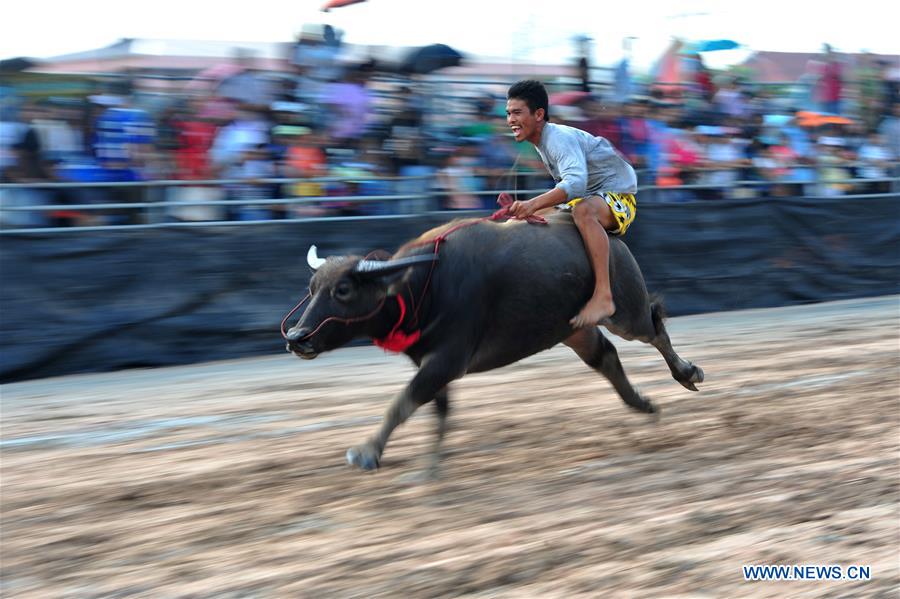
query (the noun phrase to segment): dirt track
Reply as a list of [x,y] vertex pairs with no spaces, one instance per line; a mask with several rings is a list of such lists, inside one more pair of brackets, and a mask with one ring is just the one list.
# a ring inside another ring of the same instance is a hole
[[[49,379],[2,387],[2,596],[6,597],[316,597],[898,597],[900,581],[900,300],[895,297],[792,308],[688,317],[669,321],[676,349],[707,372],[700,394],[689,393],[672,380],[655,349],[616,341],[630,379],[664,410],[658,424],[625,408],[608,385],[563,346],[502,370],[466,378],[455,386],[443,479],[413,486],[406,477],[422,466],[431,440],[431,410],[424,409],[396,433],[377,474],[362,474],[344,466],[344,451],[373,431],[389,399],[413,372],[402,359],[371,348],[351,348],[308,362],[285,356],[165,369]],[[860,564],[872,566],[872,581],[744,582],[741,564]]]

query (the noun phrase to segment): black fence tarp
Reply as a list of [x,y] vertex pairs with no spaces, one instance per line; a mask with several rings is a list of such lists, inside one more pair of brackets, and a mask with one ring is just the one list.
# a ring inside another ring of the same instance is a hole
[[[183,227],[0,235],[0,380],[7,381],[79,372],[178,364],[274,353],[284,349],[278,328],[283,315],[304,295],[309,272],[304,255],[314,242],[323,256],[340,253],[365,254],[374,249],[395,250],[401,243],[448,219],[438,214],[409,218],[249,224],[238,226]],[[900,196],[854,200],[802,199],[640,204],[638,218],[625,238],[642,267],[650,290],[662,294],[671,315],[785,305],[897,293],[900,289]]]

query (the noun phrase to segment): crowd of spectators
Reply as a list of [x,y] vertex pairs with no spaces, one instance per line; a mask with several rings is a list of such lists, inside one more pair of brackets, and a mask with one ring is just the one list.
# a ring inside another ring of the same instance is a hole
[[[516,145],[506,129],[502,89],[473,86],[448,100],[439,86],[426,80],[381,76],[374,62],[341,62],[339,43],[326,39],[300,39],[288,72],[257,71],[248,55],[163,93],[142,91],[139,80],[116,79],[102,92],[86,97],[17,98],[7,93],[0,109],[0,168],[4,183],[30,184],[1,189],[3,207],[55,205],[52,211],[0,210],[3,227],[113,224],[157,221],[260,220],[316,216],[408,213],[436,209],[479,209],[492,207],[497,190],[547,185],[539,161],[530,144]],[[699,64],[695,80],[677,87],[631,86],[635,91],[622,99],[599,85],[563,105],[551,103],[550,118],[608,138],[637,167],[640,186],[653,186],[661,199],[671,201],[749,197],[823,196],[889,192],[900,156],[900,99],[888,64],[871,61],[849,72],[829,49],[811,80],[795,86],[759,86],[732,75],[712,75]],[[161,203],[162,208],[83,210],[81,204]],[[106,186],[40,187],[48,182],[102,183]],[[121,183],[178,181],[174,184],[115,186]],[[309,198],[305,203],[273,202],[273,199]],[[534,175],[514,176],[513,167]]]

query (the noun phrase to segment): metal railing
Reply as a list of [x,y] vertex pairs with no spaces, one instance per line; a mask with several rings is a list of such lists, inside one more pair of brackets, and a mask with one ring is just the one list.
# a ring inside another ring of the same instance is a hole
[[[53,182],[0,184],[0,234],[47,233],[66,231],[90,231],[171,227],[256,224],[266,222],[279,223],[414,217],[424,212],[444,212],[455,215],[484,212],[484,209],[456,210],[440,210],[440,199],[458,194],[479,197],[496,195],[503,192],[531,197],[547,191],[547,187],[464,190],[452,190],[430,185],[426,190],[415,193],[399,193],[356,195],[325,195],[252,199],[173,200],[163,199],[151,201],[8,205],[2,200],[6,190],[25,189],[36,190],[107,188],[139,188],[146,191],[184,187],[216,187],[223,189],[230,185],[248,185],[248,181],[241,179],[217,179],[213,180],[164,180],[133,182],[107,182],[73,183]],[[868,178],[852,178],[836,180],[822,180],[815,165],[796,165],[788,168],[804,168],[817,176],[811,181],[779,180],[739,180],[721,184],[691,183],[676,185],[643,185],[638,187],[638,194],[641,198],[664,200],[675,192],[693,192],[699,190],[760,189],[772,186],[809,186],[814,190],[826,185],[870,186],[876,184],[888,184],[889,191],[877,193],[848,193],[837,196],[843,199],[861,199],[894,195],[900,192],[900,177]],[[387,202],[398,210],[387,214],[285,216],[280,218],[179,221],[168,220],[168,210],[189,207],[315,206],[324,208]],[[143,211],[143,222],[78,226],[2,226],[2,212],[74,212],[133,211]],[[302,183],[417,182],[435,180],[436,174],[401,177],[364,176],[360,177],[272,178],[253,180],[252,185],[286,185]],[[537,171],[515,172],[516,177],[546,177],[545,173]],[[694,172],[730,172],[734,169],[706,168]],[[835,196],[805,193],[803,197],[828,198]],[[441,175],[441,177],[459,178],[465,175]]]

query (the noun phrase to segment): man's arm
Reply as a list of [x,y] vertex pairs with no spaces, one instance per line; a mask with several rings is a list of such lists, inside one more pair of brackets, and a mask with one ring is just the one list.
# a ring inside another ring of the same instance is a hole
[[557,205],[567,200],[567,193],[562,187],[557,187],[536,197],[526,201],[517,201],[512,203],[507,212],[512,216],[520,219],[524,219],[543,209]]
[[525,202],[514,202],[509,209],[509,213],[518,218],[526,218],[538,211],[584,195],[587,183],[587,159],[576,137],[567,134],[557,136],[546,150],[548,161],[555,165],[560,175],[560,181],[553,189]]

